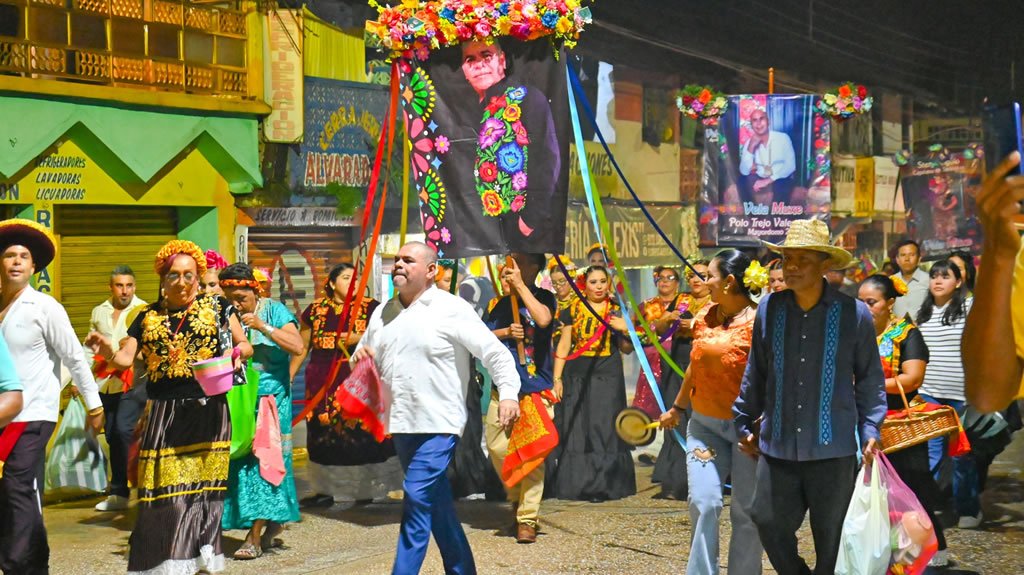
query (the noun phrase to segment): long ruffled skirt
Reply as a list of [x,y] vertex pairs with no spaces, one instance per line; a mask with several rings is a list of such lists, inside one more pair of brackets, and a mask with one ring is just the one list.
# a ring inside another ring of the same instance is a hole
[[137,522],[129,540],[128,573],[152,575],[189,574],[202,570],[214,573],[224,570],[224,558],[221,546],[221,523],[228,476],[231,432],[226,398],[222,395],[205,399],[153,400],[149,402],[139,454],[138,473],[139,501]]

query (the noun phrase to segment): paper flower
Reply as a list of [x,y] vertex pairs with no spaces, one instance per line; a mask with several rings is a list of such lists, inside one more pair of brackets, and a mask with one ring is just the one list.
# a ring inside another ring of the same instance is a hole
[[873,104],[873,98],[869,96],[865,86],[848,82],[841,85],[833,92],[826,92],[818,103],[817,108],[820,113],[829,115],[839,120],[844,120],[856,115],[870,111]]
[[743,283],[749,290],[758,292],[768,285],[769,277],[768,270],[760,264],[758,260],[753,260],[744,272],[743,277]]
[[550,37],[556,49],[574,47],[584,27],[592,21],[590,7],[582,7],[583,0],[403,0],[390,6],[377,0],[370,0],[368,4],[377,11],[377,20],[366,22],[366,32],[392,58],[415,55],[416,59],[425,60],[433,50],[456,45],[466,41],[491,42],[506,35],[523,41]]
[[440,135],[435,139],[434,145],[435,149],[438,153],[443,154],[447,152],[450,148],[450,141],[446,136]]
[[898,296],[902,296],[908,294],[908,287],[904,280],[897,274],[889,277],[893,283]]
[[704,125],[710,127],[716,126],[720,117],[725,111],[728,101],[724,94],[718,92],[707,86],[691,84],[686,86],[677,93],[676,104],[680,111],[688,118],[701,120]]

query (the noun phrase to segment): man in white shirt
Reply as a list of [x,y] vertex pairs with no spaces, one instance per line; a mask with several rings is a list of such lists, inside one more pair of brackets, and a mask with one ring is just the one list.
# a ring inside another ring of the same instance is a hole
[[930,275],[919,267],[920,259],[920,245],[913,240],[908,239],[899,243],[896,248],[897,252],[896,262],[901,272],[893,276],[899,276],[904,282],[908,289],[907,293],[897,299],[892,311],[895,316],[901,318],[909,314],[912,320],[916,321],[917,314],[929,291]]
[[100,433],[103,421],[103,408],[89,364],[64,308],[53,298],[37,291],[29,285],[32,275],[46,267],[55,257],[55,243],[47,229],[30,220],[14,219],[0,222],[0,272],[3,278],[0,293],[0,330],[7,343],[23,386],[23,409],[13,423],[25,423],[5,462],[0,480],[0,571],[11,574],[48,574],[49,549],[41,512],[45,447],[57,421],[60,390],[59,372],[62,361],[67,366],[88,410],[86,425],[93,433]]
[[405,474],[403,515],[393,575],[418,574],[433,530],[447,574],[474,575],[476,571],[472,553],[456,513],[446,472],[467,419],[466,400],[471,355],[478,357],[492,376],[499,395],[499,422],[509,428],[519,415],[518,396],[520,381],[513,356],[478,317],[467,301],[436,288],[437,254],[422,242],[410,242],[399,249],[391,276],[398,296],[375,309],[357,350],[352,357],[352,363],[371,357],[391,395],[386,414],[387,433],[391,433]]
[[[132,370],[120,370],[107,366],[107,362],[97,355],[93,364],[93,372],[99,386],[100,396],[106,417],[105,430],[110,456],[111,478],[108,498],[94,506],[97,511],[119,511],[127,508],[130,494],[128,486],[128,449],[144,402],[132,401],[122,401],[132,387]],[[135,296],[136,286],[134,272],[128,265],[115,267],[110,276],[110,286],[111,296],[93,309],[90,324],[91,330],[107,340],[115,352],[119,347],[119,342],[127,336],[128,320],[130,311],[147,303]]]
[[772,202],[789,202],[794,185],[794,174],[796,170],[796,160],[794,148],[790,138],[786,133],[770,130],[766,111],[758,107],[750,115],[752,134],[746,143],[740,147],[740,160],[739,171],[741,175],[739,189],[742,201],[753,201],[757,203],[768,204]]

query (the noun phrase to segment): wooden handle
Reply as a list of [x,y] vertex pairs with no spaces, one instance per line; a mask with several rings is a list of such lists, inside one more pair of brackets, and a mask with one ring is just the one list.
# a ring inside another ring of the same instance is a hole
[[[521,320],[519,310],[519,305],[518,298],[513,289],[509,289],[509,293],[514,323],[521,324]],[[519,364],[525,366],[526,362],[525,348],[522,340],[518,340],[516,345]],[[506,256],[506,267],[510,267],[514,265],[510,256]]]

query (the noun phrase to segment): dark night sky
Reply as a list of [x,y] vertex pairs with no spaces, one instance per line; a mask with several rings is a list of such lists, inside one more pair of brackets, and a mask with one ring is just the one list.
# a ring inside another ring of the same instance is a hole
[[[581,54],[642,70],[679,76],[681,83],[710,84],[726,92],[765,84],[768,66],[776,67],[777,91],[807,91],[849,80],[867,84],[872,89],[886,88],[914,96],[918,111],[929,106],[937,115],[975,112],[984,97],[1003,102],[1024,92],[1024,61],[1021,57],[1021,10],[1017,1],[926,1],[862,0],[858,2],[826,2],[816,0],[601,0],[591,4],[596,23],[584,31],[578,49]],[[360,0],[309,0],[308,5],[316,13],[343,26],[358,25],[375,14]],[[1011,93],[1011,67],[1016,58],[1016,91]]]

